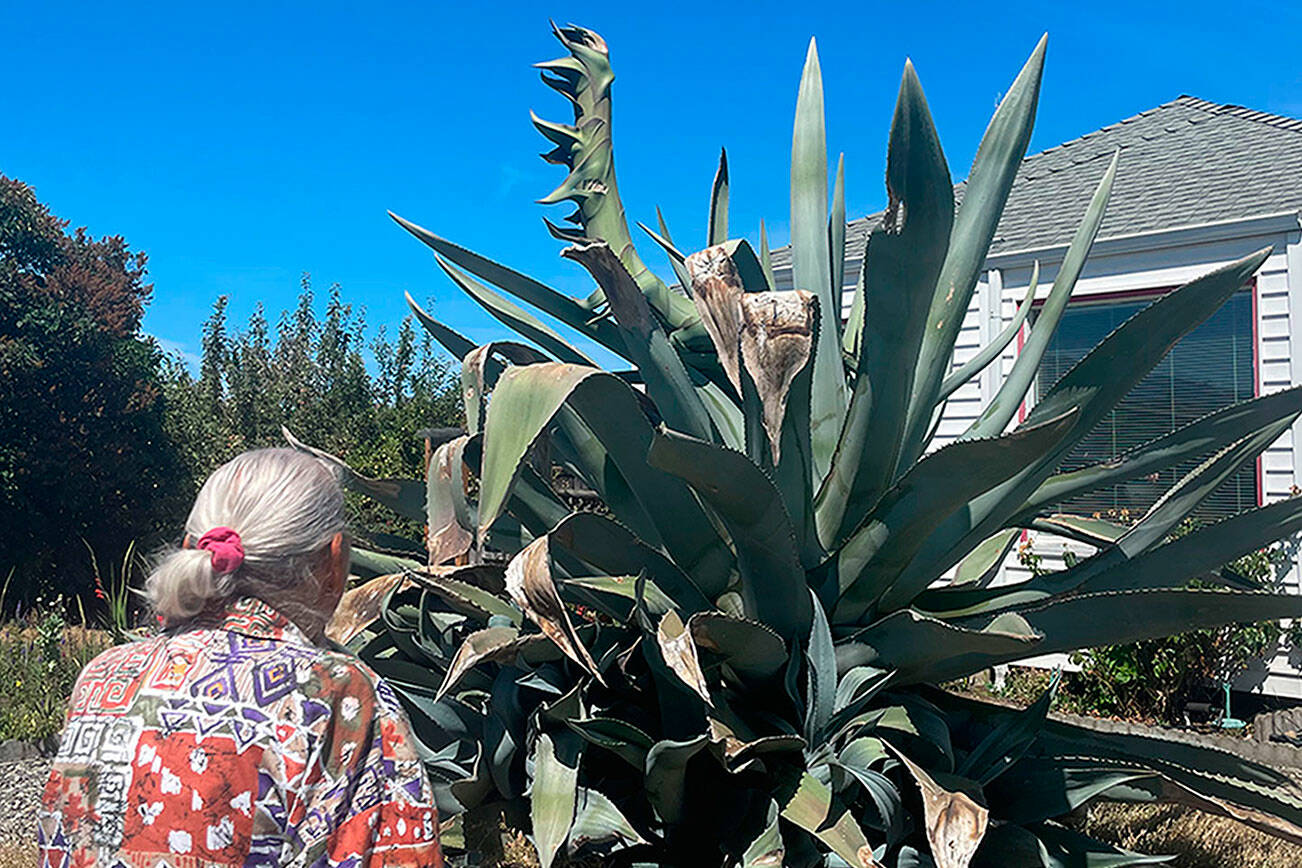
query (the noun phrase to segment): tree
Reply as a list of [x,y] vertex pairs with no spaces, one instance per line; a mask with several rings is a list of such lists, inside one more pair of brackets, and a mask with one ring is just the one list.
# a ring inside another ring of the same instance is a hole
[[[279,316],[274,334],[260,305],[240,332],[228,328],[226,297],[218,298],[202,329],[202,359],[197,378],[141,331],[141,320],[152,293],[143,252],[133,252],[120,235],[95,239],[50,213],[28,185],[0,175],[0,584],[13,567],[9,601],[56,593],[81,594],[94,576],[86,544],[102,564],[118,562],[130,542],[145,552],[178,535],[197,486],[219,465],[245,449],[282,444],[281,424],[306,433],[375,475],[419,475],[424,451],[416,435],[421,427],[458,424],[461,405],[445,364],[436,358],[428,337],[419,342],[408,320],[391,343],[383,330],[368,343],[364,318],[331,286],[323,315],[317,316],[310,280],[305,274],[297,306]],[[354,520],[362,532],[413,531],[381,510],[358,503]]]
[[[244,330],[232,331],[227,322],[227,297],[218,297],[203,327],[202,356],[197,379],[179,362],[171,362],[166,379],[167,426],[185,456],[190,494],[214,468],[245,449],[283,444],[282,424],[343,456],[368,474],[379,476],[420,476],[423,471],[424,451],[417,432],[423,428],[461,424],[459,392],[427,336],[418,340],[411,320],[404,320],[392,341],[383,327],[367,344],[365,318],[343,299],[338,285],[329,288],[323,315],[318,315],[310,278],[304,274],[297,304],[279,315],[273,339],[265,311],[258,305]],[[355,529],[364,535],[420,530],[368,502],[353,500]]]
[[183,469],[178,452],[165,432],[161,372],[163,357],[158,345],[139,329],[154,286],[146,281],[146,255],[131,251],[121,235],[93,239],[83,227],[69,233],[68,222],[52,215],[27,184],[0,175],[0,570],[16,570],[10,599],[45,592],[78,592],[91,578],[84,541],[104,559],[119,557],[129,541],[154,539],[177,502],[175,481]]

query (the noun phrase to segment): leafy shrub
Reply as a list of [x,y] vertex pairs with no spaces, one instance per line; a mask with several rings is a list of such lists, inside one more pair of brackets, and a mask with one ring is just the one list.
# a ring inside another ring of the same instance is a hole
[[[461,406],[445,362],[434,357],[429,336],[417,333],[409,319],[394,332],[367,333],[364,320],[332,286],[322,316],[306,277],[297,306],[269,324],[260,307],[242,331],[228,332],[224,296],[204,325],[203,355],[198,377],[141,330],[141,319],[152,295],[144,253],[132,252],[122,237],[95,238],[51,214],[27,185],[0,175],[0,478],[0,577],[14,571],[7,604],[30,606],[36,596],[63,593],[114,619],[107,590],[92,585],[98,572],[77,540],[81,539],[104,564],[121,563],[126,539],[143,553],[176,538],[195,491],[213,469],[242,450],[279,442],[282,423],[319,431],[323,441],[372,473],[416,475],[423,471],[423,444],[415,437],[419,428],[458,425]],[[362,531],[419,533],[419,524],[398,520],[356,497],[354,522]]]
[[83,229],[68,231],[68,221],[53,216],[26,184],[0,176],[0,570],[17,569],[8,599],[28,603],[39,594],[81,592],[91,582],[78,538],[114,559],[120,556],[122,539],[151,538],[179,509],[177,480],[184,470],[175,445],[165,433],[161,378],[162,351],[139,327],[153,288],[147,281],[145,254],[132,252],[120,235],[94,239]]
[[0,624],[0,729],[0,739],[37,740],[57,734],[63,726],[67,700],[83,667],[95,656],[113,643],[108,633],[68,625],[63,614],[65,601],[57,599],[40,601],[11,621]]
[[[1237,623],[1120,645],[1105,646],[1080,652],[1074,656],[1082,671],[1065,676],[1063,689],[1088,711],[1109,716],[1155,720],[1171,726],[1186,723],[1186,707],[1191,701],[1210,702],[1214,708],[1220,704],[1223,682],[1232,682],[1253,663],[1273,655],[1282,647],[1297,647],[1298,624],[1287,627],[1279,620],[1254,623]],[[1278,592],[1282,590],[1281,577],[1291,565],[1294,545],[1281,543],[1252,552],[1227,565],[1228,569],[1265,589]],[[1198,525],[1187,520],[1175,536],[1185,535]],[[1202,584],[1196,580],[1190,586]]]
[[[1188,723],[1187,706],[1192,701],[1219,703],[1225,681],[1231,682],[1251,665],[1283,648],[1297,647],[1302,625],[1295,622],[1286,627],[1282,620],[1231,624],[1118,645],[1107,645],[1077,652],[1071,656],[1081,670],[1065,674],[1056,707],[1096,715],[1157,721],[1172,726]],[[1248,553],[1222,568],[1248,584],[1270,592],[1283,592],[1283,578],[1291,567],[1299,544],[1295,537]],[[1044,556],[1038,553],[1032,540],[1021,540],[1016,547],[1017,562],[1034,575],[1045,575]],[[1014,692],[1022,692],[1028,684],[1042,687],[1047,678],[1020,672]],[[1201,527],[1202,523],[1186,518],[1169,537],[1175,540]],[[1126,510],[1118,510],[1106,517],[1122,526],[1133,526],[1135,517]],[[1064,563],[1069,569],[1078,562],[1078,556],[1064,546]],[[1212,587],[1207,580],[1195,579],[1187,583],[1189,588]]]
[[[203,326],[203,350],[197,377],[181,364],[171,366],[164,390],[169,406],[167,425],[172,438],[182,446],[187,472],[178,485],[191,497],[213,469],[246,449],[282,444],[281,426],[319,432],[322,445],[345,456],[364,472],[379,475],[422,476],[425,450],[418,431],[461,424],[459,393],[446,361],[436,356],[430,336],[416,331],[409,316],[393,334],[382,327],[369,337],[363,315],[343,300],[339,285],[329,287],[322,312],[308,276],[304,275],[297,304],[270,320],[259,305],[243,328],[230,327],[225,296],[219,297]],[[420,535],[421,524],[400,518],[360,497],[350,497],[352,525],[366,537],[378,534]]]

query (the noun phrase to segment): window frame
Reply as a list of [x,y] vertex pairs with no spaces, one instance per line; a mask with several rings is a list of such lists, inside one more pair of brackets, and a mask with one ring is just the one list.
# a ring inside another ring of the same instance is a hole
[[[1146,300],[1152,302],[1178,288],[1178,286],[1168,285],[1164,286],[1092,293],[1069,299],[1067,307],[1103,305],[1113,303],[1132,303]],[[1235,292],[1250,292],[1251,344],[1253,376],[1253,398],[1262,397],[1261,374],[1261,351],[1258,278],[1254,275],[1244,288]],[[1264,506],[1264,452],[1254,459],[1255,475],[1255,498],[1257,507]],[[1028,327],[1032,327],[1047,298],[1037,299],[1032,303],[1031,315],[1017,334],[1017,355],[1022,352]],[[1032,381],[1027,397],[1020,406],[1018,412],[1019,424],[1024,421],[1028,412],[1039,400],[1039,379],[1037,375]]]

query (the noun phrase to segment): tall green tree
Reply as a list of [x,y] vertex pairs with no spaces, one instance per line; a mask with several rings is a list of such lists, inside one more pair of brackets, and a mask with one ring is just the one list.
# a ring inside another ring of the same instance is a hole
[[[384,327],[368,340],[364,315],[343,300],[339,285],[329,287],[322,310],[306,274],[295,306],[279,315],[274,335],[262,305],[257,306],[243,329],[231,329],[227,316],[228,298],[218,298],[202,328],[202,353],[197,377],[177,361],[171,363],[166,383],[168,433],[183,451],[189,488],[194,489],[216,467],[245,449],[283,444],[281,425],[328,445],[332,451],[349,456],[353,465],[374,476],[421,476],[425,451],[418,432],[426,428],[461,424],[460,398],[446,362],[438,358],[428,335],[418,337],[410,319],[403,321],[392,338]],[[359,498],[355,505],[354,525],[363,536],[415,530],[402,519]]]
[[[0,583],[13,568],[9,602],[57,593],[80,595],[94,578],[87,544],[101,564],[118,562],[129,542],[144,552],[177,535],[190,499],[214,468],[245,449],[282,444],[281,425],[310,435],[376,476],[421,474],[424,454],[419,428],[460,424],[458,391],[426,335],[418,339],[410,321],[403,322],[392,340],[384,329],[368,339],[364,316],[343,300],[339,286],[330,287],[321,313],[306,274],[297,304],[271,323],[260,305],[242,329],[229,327],[226,297],[219,298],[202,327],[202,358],[196,375],[140,329],[154,287],[146,278],[146,254],[132,251],[120,235],[96,239],[50,213],[27,185],[0,175]],[[414,530],[383,511],[358,502],[354,522],[363,534]]]
[[83,227],[70,232],[67,221],[52,215],[27,184],[0,175],[0,572],[16,571],[9,599],[53,592],[78,592],[91,577],[84,541],[104,559],[116,559],[131,540],[152,538],[176,503],[176,479],[185,471],[178,452],[165,430],[161,370],[163,356],[156,342],[141,332],[141,319],[154,287],[146,281],[146,255],[131,250],[121,235],[94,239]]

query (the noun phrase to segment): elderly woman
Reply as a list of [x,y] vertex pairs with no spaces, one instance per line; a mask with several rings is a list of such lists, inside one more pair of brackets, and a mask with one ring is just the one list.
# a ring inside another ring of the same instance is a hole
[[187,521],[183,545],[165,556],[147,580],[147,593],[165,629],[159,636],[110,649],[86,666],[74,691],[65,731],[44,795],[38,833],[43,866],[358,866],[441,866],[434,802],[405,715],[390,689],[360,661],[325,647],[324,628],[343,592],[349,556],[343,495],[334,472],[311,456],[282,448],[247,452],[217,470],[201,489]]

